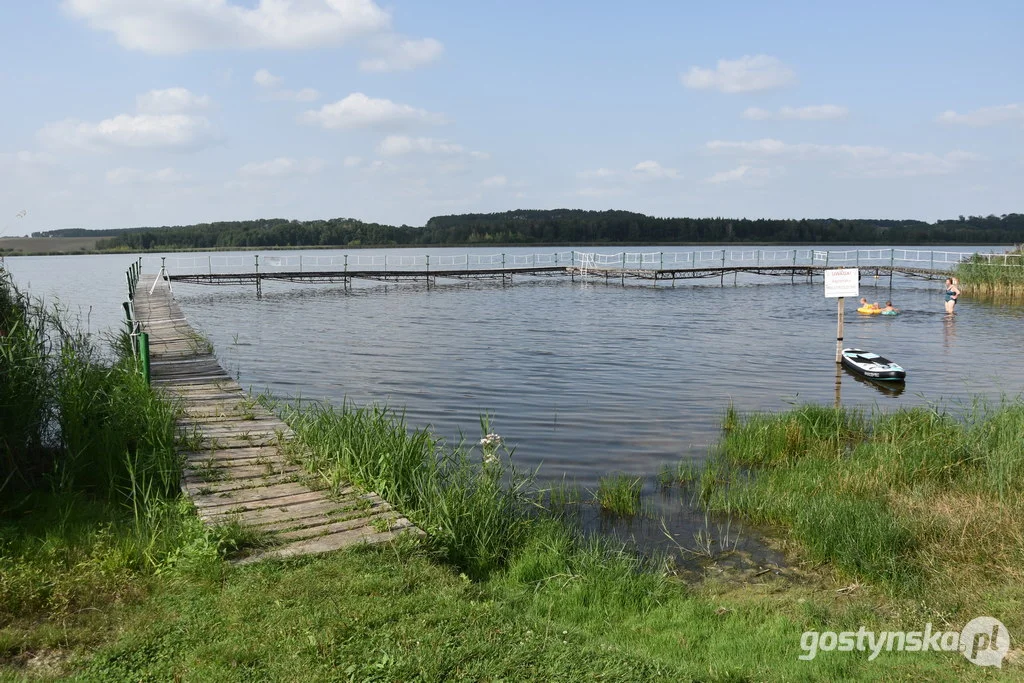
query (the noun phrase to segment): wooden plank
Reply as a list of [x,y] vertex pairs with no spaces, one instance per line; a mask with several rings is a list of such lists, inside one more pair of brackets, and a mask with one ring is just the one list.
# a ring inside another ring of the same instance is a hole
[[202,519],[212,525],[235,522],[271,533],[280,544],[251,556],[243,561],[325,552],[356,543],[388,541],[407,531],[422,533],[378,496],[347,485],[332,495],[307,487],[304,472],[280,451],[280,441],[295,438],[286,423],[264,407],[252,403],[251,396],[225,371],[203,341],[192,329],[164,283],[158,282],[152,296],[147,287],[137,290],[134,302],[135,315],[150,336],[151,374],[154,390],[181,411],[177,423],[179,436],[190,441],[198,439],[199,451],[178,450],[185,461],[181,487],[192,499]]

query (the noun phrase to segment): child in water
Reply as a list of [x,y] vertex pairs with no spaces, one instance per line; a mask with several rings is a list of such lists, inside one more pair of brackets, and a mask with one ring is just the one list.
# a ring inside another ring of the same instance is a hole
[[886,306],[881,310],[881,314],[886,315],[895,315],[899,313],[899,309],[894,307],[893,306],[891,301],[887,301]]
[[881,308],[877,302],[872,303],[868,303],[867,298],[861,297],[859,304],[861,308],[869,308],[878,310]]

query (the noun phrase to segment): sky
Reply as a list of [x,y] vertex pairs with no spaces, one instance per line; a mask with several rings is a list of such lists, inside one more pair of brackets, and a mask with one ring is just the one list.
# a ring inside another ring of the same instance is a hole
[[277,217],[300,219],[347,217],[392,224],[423,225],[432,215],[546,208],[623,209],[659,216],[778,218],[941,218],[1021,212],[1024,183],[1024,4],[1017,2],[749,2],[465,0],[31,0],[0,1],[0,236],[71,227],[102,229]]

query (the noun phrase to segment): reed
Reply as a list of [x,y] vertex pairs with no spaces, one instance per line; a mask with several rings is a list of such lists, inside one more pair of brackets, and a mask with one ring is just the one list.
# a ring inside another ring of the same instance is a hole
[[633,516],[639,513],[641,509],[641,502],[642,478],[618,473],[600,478],[594,497],[602,511],[623,516]]
[[190,508],[177,499],[182,464],[173,449],[174,410],[153,395],[130,357],[108,358],[65,312],[31,299],[14,285],[6,271],[0,269],[0,453],[0,622],[41,612],[49,617],[117,598],[138,574],[151,574],[183,557],[182,547],[204,545],[216,558],[216,543],[208,539]]
[[378,493],[426,531],[444,550],[448,558],[474,576],[483,576],[506,565],[525,540],[534,522],[535,498],[530,492],[532,477],[518,472],[511,463],[511,455],[495,438],[488,421],[483,421],[482,455],[462,444],[450,448],[426,430],[407,430],[402,416],[380,406],[358,408],[348,403],[338,407],[316,403],[276,406],[308,449],[302,464],[328,481],[350,481]]
[[[711,510],[737,512],[753,522],[778,526],[790,533],[814,560],[826,561],[858,579],[881,583],[895,595],[919,595],[927,590],[964,591],[977,598],[978,581],[965,582],[960,574],[970,565],[990,588],[1022,573],[1012,563],[1024,553],[1024,533],[1019,524],[1004,525],[1024,512],[1020,491],[1024,478],[1024,454],[1019,436],[1024,433],[1024,405],[1019,400],[990,405],[980,401],[954,415],[932,407],[908,408],[866,419],[859,411],[803,406],[783,414],[756,414],[742,417],[723,438],[718,451],[701,478],[700,497]],[[989,523],[1005,529],[996,539],[982,532]]]
[[1024,250],[1019,249],[1004,255],[986,257],[976,254],[968,261],[958,264],[954,274],[959,278],[962,290],[967,295],[997,302],[1003,300],[1013,300],[1024,298]]

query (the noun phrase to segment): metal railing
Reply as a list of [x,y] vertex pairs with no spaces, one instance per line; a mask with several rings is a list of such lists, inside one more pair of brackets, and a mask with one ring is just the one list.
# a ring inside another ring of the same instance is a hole
[[711,250],[607,253],[597,252],[569,251],[524,254],[520,253],[418,255],[406,254],[343,254],[317,255],[299,254],[207,255],[152,257],[142,257],[139,271],[155,272],[161,264],[154,259],[163,259],[168,273],[178,275],[222,274],[257,272],[268,275],[287,272],[426,272],[466,270],[527,269],[551,267],[570,267],[587,269],[666,270],[741,267],[769,267],[793,266],[918,268],[932,270],[950,270],[957,264],[973,260],[999,266],[1024,267],[1022,254],[984,253],[887,248],[882,249],[828,250],[800,249],[777,250],[724,248]]

